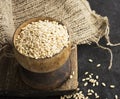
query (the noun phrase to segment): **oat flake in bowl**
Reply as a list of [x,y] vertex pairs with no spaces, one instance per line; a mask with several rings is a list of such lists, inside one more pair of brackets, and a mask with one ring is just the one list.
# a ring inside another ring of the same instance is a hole
[[69,41],[69,35],[65,26],[62,25],[55,21],[43,20],[44,21],[40,20],[36,22],[31,22],[33,23],[29,24],[22,28],[22,31],[17,36],[15,40],[15,46],[18,51],[22,54],[29,57],[37,59],[42,58],[49,58],[60,52],[64,47],[68,47]]

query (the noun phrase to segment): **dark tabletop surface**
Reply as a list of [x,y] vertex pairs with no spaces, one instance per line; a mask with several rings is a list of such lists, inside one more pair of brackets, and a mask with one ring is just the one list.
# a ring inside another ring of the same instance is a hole
[[[113,65],[111,70],[110,71],[106,68],[108,68],[110,56],[108,52],[99,48],[95,45],[94,44],[91,46],[86,45],[78,46],[78,55],[79,73],[79,82],[81,82],[81,78],[83,78],[83,73],[86,71],[92,72],[96,75],[98,75],[100,76],[100,80],[98,81],[102,82],[102,81],[106,83],[106,85],[115,84],[116,88],[114,89],[110,89],[107,85],[107,87],[98,86],[100,87],[92,88],[100,95],[100,99],[115,99],[114,96],[116,93],[119,97],[119,99],[120,99],[120,46],[116,47],[110,47],[112,50],[114,56],[113,61]],[[90,4],[92,9],[96,10],[97,13],[102,15],[104,16],[108,16],[110,25],[110,34],[111,42],[116,43],[120,42],[120,0],[89,0]],[[80,83],[80,88],[85,92],[86,92],[88,88],[83,87],[83,85],[84,84]],[[93,59],[95,61],[92,63],[87,62],[89,58]],[[95,65],[97,64],[100,63],[101,65],[101,67],[100,68],[96,68]],[[101,44],[105,45],[105,40],[103,39],[99,42],[101,42]],[[89,99],[96,99],[93,97]]]
[[[114,99],[114,95],[117,94],[119,97],[118,99],[120,99],[120,50],[120,46],[116,47],[110,47],[112,50],[114,56],[113,61],[113,65],[111,70],[106,69],[108,68],[110,56],[108,52],[99,48],[94,44],[90,45],[82,45],[78,46],[78,57],[79,75],[79,86],[82,91],[86,94],[88,88],[91,88],[90,86],[86,87],[83,86],[83,82],[81,80],[84,76],[84,72],[89,71],[87,72],[94,73],[94,75],[99,75],[99,82],[105,82],[107,86],[107,87],[102,87],[101,85],[98,87],[92,88],[94,90],[100,95],[100,99]],[[104,16],[108,16],[110,24],[110,37],[112,42],[115,43],[120,42],[120,0],[88,0],[90,3],[92,9],[96,10],[97,13],[102,15]],[[39,99],[59,99],[59,96],[54,96],[56,97],[39,97]],[[116,86],[115,89],[110,89],[108,85],[111,85],[109,84],[113,84]],[[105,45],[105,40],[103,39],[99,42],[101,42],[101,44]],[[100,63],[102,67],[96,68],[96,64],[97,64]],[[88,60],[89,59],[93,59],[94,62],[93,63],[89,63]],[[89,98],[92,99],[96,99],[93,97]],[[1,99],[5,98],[5,97],[1,97],[0,98]],[[8,97],[6,97],[6,98],[10,98]],[[16,98],[19,99],[19,97]]]
[[[95,45],[94,44],[91,46],[86,45],[78,46],[78,55],[79,73],[79,82],[81,82],[81,78],[83,77],[83,73],[86,71],[92,72],[100,76],[100,80],[98,81],[102,82],[102,81],[106,83],[106,85],[115,84],[116,86],[116,88],[115,89],[111,89],[107,86],[108,87],[102,87],[102,86],[94,88],[99,95],[100,95],[100,99],[115,99],[114,96],[116,93],[119,97],[119,99],[120,99],[120,46],[116,47],[110,47],[112,50],[114,56],[113,61],[113,65],[111,70],[110,71],[107,69],[109,64],[109,60],[110,56],[109,55],[106,51],[99,48]],[[110,25],[110,34],[111,42],[115,43],[120,42],[120,7],[120,0],[89,0],[90,4],[92,9],[96,10],[96,12],[104,16],[108,16]],[[86,92],[88,88],[83,87],[82,83],[80,83],[80,88],[85,92]],[[86,61],[90,58],[94,60],[93,64]],[[95,65],[99,63],[101,63],[101,67],[100,68],[96,68]],[[101,41],[101,44],[105,45],[105,41],[103,38]],[[91,99],[95,99],[93,96]]]

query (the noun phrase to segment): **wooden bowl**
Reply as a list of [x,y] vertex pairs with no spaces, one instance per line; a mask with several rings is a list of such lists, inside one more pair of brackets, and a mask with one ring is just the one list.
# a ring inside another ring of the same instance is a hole
[[15,32],[13,36],[13,44],[14,48],[12,49],[14,49],[14,53],[17,60],[21,65],[22,66],[26,69],[33,72],[40,73],[45,73],[54,71],[60,68],[67,60],[69,56],[71,51],[71,48],[70,43],[68,47],[64,47],[62,51],[59,53],[50,58],[39,59],[35,59],[24,55],[22,54],[16,49],[15,44],[15,40],[17,36],[21,31],[21,29],[32,22],[36,22],[40,20],[46,20],[53,21],[57,21],[58,23],[63,25],[62,23],[54,19],[47,17],[36,17],[38,18],[34,18],[30,19],[19,26]]

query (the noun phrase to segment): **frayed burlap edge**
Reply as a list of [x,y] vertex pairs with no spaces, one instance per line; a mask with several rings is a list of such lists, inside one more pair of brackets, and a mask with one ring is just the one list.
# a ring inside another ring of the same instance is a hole
[[[104,36],[107,42],[106,45],[111,46],[119,46],[120,44],[120,43],[116,43],[116,44],[111,43],[109,34],[110,32],[109,24],[108,19],[109,18],[105,17],[103,19],[106,25],[105,26],[105,32],[103,36],[103,38]],[[103,49],[108,51],[110,54],[110,60],[109,64],[108,69],[111,69],[113,61],[113,55],[112,50],[108,47],[103,46],[99,44],[99,42],[102,37],[100,39],[100,35],[97,42],[96,40],[95,42],[97,45],[99,47]],[[101,15],[97,15],[94,10],[92,13],[92,14],[94,17],[99,18],[100,16]]]

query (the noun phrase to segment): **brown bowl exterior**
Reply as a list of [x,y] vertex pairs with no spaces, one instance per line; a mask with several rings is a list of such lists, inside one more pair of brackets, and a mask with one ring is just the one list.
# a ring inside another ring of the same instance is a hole
[[[25,22],[17,28],[17,29],[14,34],[13,38],[14,50],[15,56],[17,60],[21,65],[22,66],[26,69],[33,72],[40,73],[44,73],[51,72],[58,69],[66,62],[69,57],[71,50],[71,48],[70,43],[68,47],[63,48],[63,50],[59,53],[50,58],[40,59],[36,59],[29,57],[26,56],[20,53],[15,47],[15,39],[17,35],[21,32],[21,28],[25,27],[28,24],[32,22],[35,22],[39,20],[46,20],[46,19],[50,21],[56,21],[56,20],[53,19],[48,17],[37,17],[39,18],[34,18],[29,20]],[[61,25],[62,23],[59,22],[58,20],[57,23],[58,21]]]

